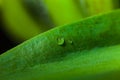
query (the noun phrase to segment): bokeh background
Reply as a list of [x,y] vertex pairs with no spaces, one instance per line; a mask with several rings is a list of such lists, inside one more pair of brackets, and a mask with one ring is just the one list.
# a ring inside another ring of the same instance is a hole
[[101,14],[112,11],[112,10],[119,9],[120,7],[120,0],[0,0],[0,54],[1,54],[6,51],[29,39],[35,36],[58,26],[60,26],[72,23],[86,18],[89,17]]

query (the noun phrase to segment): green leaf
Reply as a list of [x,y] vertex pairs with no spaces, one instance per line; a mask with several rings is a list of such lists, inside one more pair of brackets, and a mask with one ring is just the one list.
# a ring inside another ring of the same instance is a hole
[[74,1],[75,0],[44,0],[44,2],[49,11],[49,12],[52,17],[54,22],[57,26],[70,23],[74,21],[76,21],[82,19],[82,17],[81,13],[77,7]]
[[3,7],[4,20],[6,25],[5,29],[9,36],[10,35],[14,39],[18,41],[23,41],[32,37],[49,29],[49,27],[47,27],[41,23],[42,24],[37,24],[37,22],[35,22],[25,8],[24,8],[22,0],[4,0],[3,3],[4,4]]
[[0,8],[2,4],[2,0],[0,0]]
[[108,12],[114,9],[113,1],[111,0],[85,0],[87,7],[87,8],[89,15],[95,15],[96,14]]
[[120,77],[115,75],[119,75],[120,65],[120,26],[120,18],[119,13],[120,15],[120,10],[118,10],[112,12],[97,16],[91,17],[75,23],[66,25],[50,30],[31,39],[6,52],[1,55],[0,56],[0,78],[3,80],[46,80],[61,79],[59,80],[66,79],[74,79],[72,80],[81,79],[96,79],[98,78],[106,80],[107,79],[111,79],[112,76],[114,80]]

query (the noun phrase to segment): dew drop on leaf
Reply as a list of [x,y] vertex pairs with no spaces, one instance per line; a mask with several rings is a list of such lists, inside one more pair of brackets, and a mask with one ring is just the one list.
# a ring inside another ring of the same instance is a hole
[[67,41],[71,44],[73,44],[73,41],[71,40]]
[[62,46],[63,44],[64,46],[65,40],[64,38],[58,38],[58,45]]

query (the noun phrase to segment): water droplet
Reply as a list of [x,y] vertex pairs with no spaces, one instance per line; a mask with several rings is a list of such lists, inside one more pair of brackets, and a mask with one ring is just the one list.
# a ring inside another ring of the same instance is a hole
[[72,40],[68,40],[68,43],[73,44],[73,41]]
[[64,38],[58,38],[58,45],[62,46],[62,44],[63,46],[65,42]]

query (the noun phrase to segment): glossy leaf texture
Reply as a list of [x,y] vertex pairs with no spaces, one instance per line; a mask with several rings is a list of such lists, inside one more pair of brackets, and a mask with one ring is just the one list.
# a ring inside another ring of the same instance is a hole
[[63,79],[76,80],[82,79],[83,80],[92,79],[90,80],[97,79],[102,80],[115,79],[120,79],[118,75],[120,74],[119,69],[120,71],[120,18],[119,13],[120,15],[120,10],[117,10],[112,12],[88,18],[74,23],[61,26],[58,27],[50,30],[39,35],[29,40],[6,52],[1,55],[0,56],[0,76],[1,80],[51,80],[49,79],[54,80],[58,79],[59,80]]

